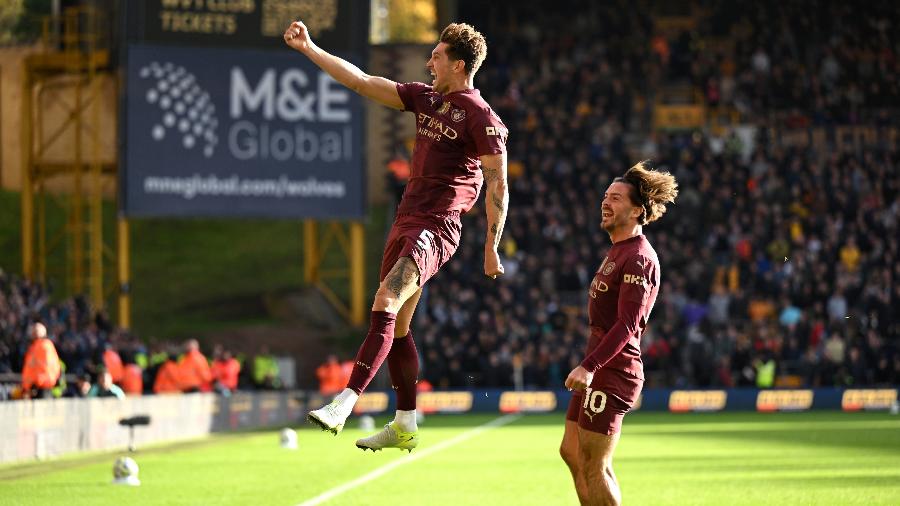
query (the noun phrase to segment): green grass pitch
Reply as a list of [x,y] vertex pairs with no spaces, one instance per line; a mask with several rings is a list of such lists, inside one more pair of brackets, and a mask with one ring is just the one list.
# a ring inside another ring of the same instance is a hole
[[[432,505],[577,505],[570,477],[558,455],[563,414],[519,416],[503,426],[472,432],[476,428],[499,418],[495,415],[430,416],[420,428],[422,443],[412,454],[396,450],[365,454],[352,444],[364,433],[352,427],[336,437],[305,426],[298,430],[298,451],[280,449],[277,431],[219,435],[201,441],[140,449],[134,456],[140,466],[142,486],[133,488],[110,485],[114,453],[84,455],[45,462],[0,466],[0,505],[196,505],[298,505],[338,488],[340,492],[320,504],[345,505],[427,504]],[[615,461],[625,504],[652,505],[866,504],[900,505],[900,417],[882,413],[808,413],[764,414],[751,413],[675,414],[638,412],[627,416]]]

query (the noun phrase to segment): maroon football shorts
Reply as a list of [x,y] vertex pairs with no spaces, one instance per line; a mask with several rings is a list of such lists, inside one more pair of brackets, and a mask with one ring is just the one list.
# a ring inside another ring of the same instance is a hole
[[567,410],[566,419],[570,421],[576,421],[581,428],[606,435],[610,435],[620,432],[623,416],[637,403],[644,380],[623,371],[601,368],[594,374],[591,384],[584,392],[574,392]]
[[384,279],[400,257],[409,256],[417,264],[420,276],[418,286],[423,286],[425,282],[435,275],[441,266],[447,262],[455,252],[459,244],[461,233],[461,224],[459,212],[453,212],[428,216],[417,214],[402,214],[397,216],[386,241],[380,273],[380,281]]

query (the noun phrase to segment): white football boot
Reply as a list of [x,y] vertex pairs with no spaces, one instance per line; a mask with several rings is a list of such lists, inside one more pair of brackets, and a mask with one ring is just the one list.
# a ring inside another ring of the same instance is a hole
[[396,422],[392,422],[384,426],[383,430],[369,437],[357,440],[356,445],[359,449],[377,451],[386,448],[396,448],[410,452],[418,445],[418,431],[407,432],[401,431]]
[[307,416],[308,421],[320,427],[322,430],[332,432],[335,436],[342,431],[346,421],[352,410],[352,404],[349,409],[342,408],[341,403],[337,399],[317,410],[310,411]]

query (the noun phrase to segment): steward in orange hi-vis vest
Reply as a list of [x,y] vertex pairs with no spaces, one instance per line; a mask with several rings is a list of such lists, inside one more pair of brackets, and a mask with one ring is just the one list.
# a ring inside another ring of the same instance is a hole
[[128,396],[141,395],[143,392],[143,371],[136,363],[129,363],[124,366],[122,379],[120,385],[122,389]]
[[119,384],[123,381],[124,371],[122,360],[118,352],[110,344],[106,344],[106,348],[103,353],[102,358],[105,368],[111,375],[114,383]]
[[158,369],[153,388],[154,393],[158,394],[171,393],[179,393],[182,391],[179,378],[179,368],[176,357],[172,354]]
[[186,352],[179,364],[179,376],[181,387],[183,392],[205,391],[209,391],[212,378],[212,374],[207,359],[199,350],[199,343],[195,340],[189,340],[186,344]]
[[220,359],[215,360],[211,366],[213,378],[224,388],[232,391],[237,389],[238,381],[241,365],[236,359],[232,357],[230,352],[225,351]]
[[37,323],[33,326],[31,334],[33,341],[26,353],[22,375],[22,389],[27,392],[33,388],[48,390],[55,387],[61,373],[60,360],[53,342],[47,338],[47,329],[42,323]]

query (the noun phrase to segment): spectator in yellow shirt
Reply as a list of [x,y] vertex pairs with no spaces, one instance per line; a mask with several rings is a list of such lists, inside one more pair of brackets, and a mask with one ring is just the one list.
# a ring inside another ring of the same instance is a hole
[[861,257],[861,253],[856,243],[855,238],[851,237],[845,245],[840,249],[840,259],[845,268],[850,272],[854,272],[858,269]]

